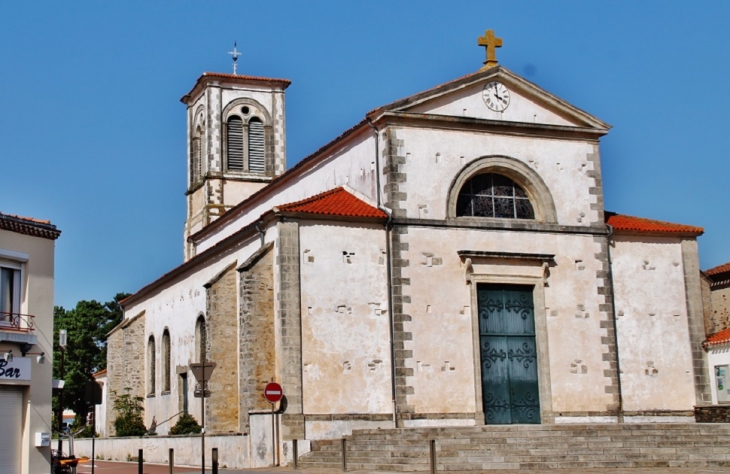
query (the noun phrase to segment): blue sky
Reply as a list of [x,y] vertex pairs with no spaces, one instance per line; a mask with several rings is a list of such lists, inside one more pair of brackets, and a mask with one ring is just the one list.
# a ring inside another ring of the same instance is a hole
[[525,1],[503,2],[474,1],[266,2],[176,0],[172,1],[1,2],[0,7],[0,81],[4,94],[0,116],[0,212],[51,219],[63,232],[56,245],[56,304],[71,308],[80,299],[110,300],[119,291],[133,292],[182,262],[182,234],[185,211],[185,108],[179,101],[203,71],[231,72],[230,51],[235,40],[243,53],[238,73],[292,79],[287,95],[288,163],[289,167],[361,119],[368,110],[479,69],[484,54],[475,39],[490,27],[505,41],[498,53],[499,63],[615,127],[601,143],[606,208],[617,212],[705,227],[706,234],[700,238],[700,257],[703,270],[730,260],[727,182],[730,166],[725,145],[730,113],[730,2],[628,1]]

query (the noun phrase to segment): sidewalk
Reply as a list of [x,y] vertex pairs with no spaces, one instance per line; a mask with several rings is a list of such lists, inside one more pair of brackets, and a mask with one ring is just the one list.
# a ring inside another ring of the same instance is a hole
[[[713,474],[728,473],[728,468],[651,468],[617,469],[613,468],[599,469],[566,469],[544,470],[530,470],[525,472],[529,474],[661,474]],[[280,474],[301,472],[305,474],[319,473],[324,474],[342,474],[342,469],[295,470],[290,467],[276,468],[249,469],[241,470],[219,469],[219,474]],[[104,461],[95,461],[94,474],[138,474],[138,467],[137,463],[114,462]],[[143,474],[170,474],[168,465],[144,464],[143,469]],[[466,474],[517,474],[526,471],[513,470],[490,470],[488,471],[448,471],[453,473]],[[200,467],[174,467],[174,473],[189,473],[196,472],[201,473]],[[348,470],[347,472],[353,474],[396,474],[385,471]],[[79,465],[76,474],[91,474],[91,463]],[[212,474],[211,469],[206,469],[206,474]]]

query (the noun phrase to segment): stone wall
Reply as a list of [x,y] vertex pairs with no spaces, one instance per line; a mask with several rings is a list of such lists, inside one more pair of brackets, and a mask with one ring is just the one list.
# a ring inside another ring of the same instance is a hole
[[708,320],[707,329],[708,335],[716,333],[725,329],[730,328],[730,285],[721,285],[712,288],[711,295],[711,312],[708,318],[706,315],[706,320]]
[[132,396],[145,397],[145,326],[145,313],[143,312],[133,318],[124,320],[109,336],[107,342],[107,355],[108,398],[106,405],[106,432],[108,436],[115,436],[113,423],[116,418],[116,414],[113,409],[114,402],[118,396],[128,393]]
[[730,405],[715,405],[711,406],[695,406],[695,420],[699,423],[730,423]]
[[273,253],[270,244],[255,254],[239,268],[240,274],[240,298],[239,319],[240,335],[239,364],[241,371],[239,383],[240,399],[240,431],[250,432],[249,412],[270,409],[270,405],[262,396],[265,385],[275,377],[275,349],[273,259]]
[[207,329],[209,344],[208,359],[217,364],[208,384],[211,395],[206,404],[206,430],[211,433],[238,432],[239,406],[238,383],[238,332],[236,271],[235,264],[228,267],[205,286],[207,291]]

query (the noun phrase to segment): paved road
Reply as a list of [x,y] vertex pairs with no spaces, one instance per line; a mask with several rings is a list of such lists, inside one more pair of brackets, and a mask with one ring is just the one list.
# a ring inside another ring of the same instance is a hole
[[[659,474],[727,474],[730,470],[726,468],[703,468],[695,469],[673,468],[612,469],[570,469],[548,470],[534,470],[526,471],[530,474]],[[280,474],[300,472],[304,474],[338,474],[343,472],[339,469],[324,469],[295,471],[291,468],[265,468],[241,470],[220,469],[219,474]],[[138,474],[138,465],[134,463],[126,463],[102,461],[96,461],[94,465],[94,474]],[[169,474],[169,467],[165,465],[157,465],[146,463],[143,468],[143,474]],[[488,471],[462,471],[458,474],[515,474],[525,471],[509,470],[492,470]],[[201,472],[201,468],[175,467],[173,473],[182,473]],[[91,474],[91,463],[79,465],[76,474]],[[383,471],[366,471],[354,470],[346,472],[353,474],[393,474]],[[210,468],[205,474],[211,474]]]

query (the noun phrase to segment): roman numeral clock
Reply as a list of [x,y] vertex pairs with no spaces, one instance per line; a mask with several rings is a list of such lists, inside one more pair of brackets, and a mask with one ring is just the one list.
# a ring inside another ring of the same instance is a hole
[[510,93],[506,86],[500,82],[494,81],[485,85],[482,95],[486,105],[490,109],[497,112],[502,112],[509,106],[510,100]]

